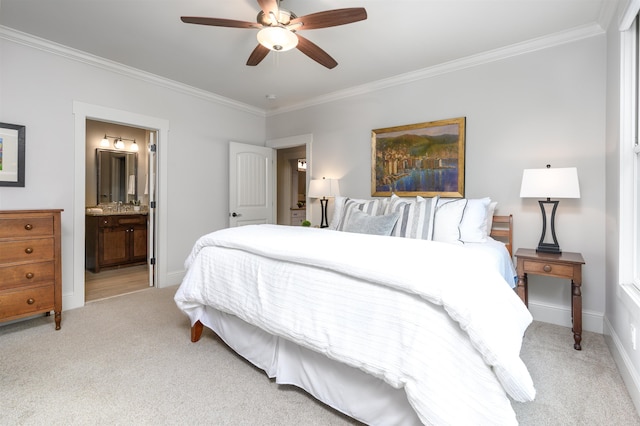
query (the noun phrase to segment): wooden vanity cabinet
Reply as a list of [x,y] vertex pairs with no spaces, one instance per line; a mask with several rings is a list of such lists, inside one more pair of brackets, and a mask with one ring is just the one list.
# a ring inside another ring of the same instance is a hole
[[43,313],[49,315],[52,310],[55,316],[55,329],[59,330],[61,326],[62,296],[61,245],[61,210],[14,210],[12,211],[0,211],[0,321],[5,321],[28,317]]
[[147,263],[147,215],[128,214],[126,215],[86,216],[86,268],[97,273],[102,269],[143,264]]

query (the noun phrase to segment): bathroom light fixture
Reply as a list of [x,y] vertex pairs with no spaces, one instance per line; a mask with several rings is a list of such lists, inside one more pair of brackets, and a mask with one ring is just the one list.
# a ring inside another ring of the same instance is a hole
[[[576,168],[552,168],[549,164],[543,169],[524,169],[523,174],[521,188],[520,197],[525,198],[546,198],[546,200],[538,200],[542,213],[542,234],[536,252],[561,253],[556,236],[555,229],[555,217],[556,211],[559,201],[552,201],[551,198],[580,198],[580,193],[577,170]],[[552,242],[544,242],[547,238],[547,217],[550,217],[550,225]],[[552,208],[550,215],[548,208]]]
[[113,145],[115,149],[121,150],[125,148],[124,140],[132,141],[131,150],[137,152],[139,148],[134,138],[133,139],[123,138],[119,136],[110,136],[105,134],[105,135],[100,144],[103,147],[110,147],[109,138],[114,139]]
[[321,179],[315,179],[310,181],[308,195],[311,198],[320,198],[322,215],[321,218],[321,223],[320,227],[323,228],[328,227],[327,216],[327,205],[328,201],[327,197],[335,197],[340,195],[339,186],[339,181],[336,179],[325,179],[324,177]]

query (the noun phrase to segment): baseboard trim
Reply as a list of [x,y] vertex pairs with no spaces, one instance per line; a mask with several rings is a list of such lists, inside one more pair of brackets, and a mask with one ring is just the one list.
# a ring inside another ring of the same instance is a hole
[[168,287],[176,285],[181,284],[183,279],[186,274],[186,270],[179,270],[181,271],[176,271],[168,272],[166,276],[166,281],[162,283],[161,287],[159,284],[160,289],[161,288]]
[[629,394],[636,409],[640,414],[640,378],[631,360],[627,354],[622,343],[606,316],[603,321],[604,327],[604,338],[625,384]]
[[[529,301],[529,310],[533,316],[534,320],[558,325],[568,327],[572,327],[570,307],[547,304]],[[603,334],[603,328],[604,314],[583,310],[582,319],[583,330]]]

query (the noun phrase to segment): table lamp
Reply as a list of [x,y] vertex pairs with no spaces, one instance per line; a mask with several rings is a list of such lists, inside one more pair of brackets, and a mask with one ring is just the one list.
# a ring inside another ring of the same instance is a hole
[[321,223],[320,227],[323,228],[328,227],[327,214],[327,208],[328,198],[338,196],[340,196],[338,180],[336,179],[325,179],[324,177],[321,179],[314,179],[310,181],[308,195],[309,198],[320,198],[322,215],[321,218]]
[[[544,169],[525,169],[523,173],[520,195],[521,198],[546,198],[546,200],[538,200],[541,209],[543,224],[541,237],[536,251],[548,253],[561,253],[555,231],[555,215],[559,202],[558,200],[552,201],[551,198],[580,198],[580,194],[577,171],[577,168],[552,168],[548,164]],[[552,242],[545,242],[547,239],[547,217],[550,217],[550,226]]]

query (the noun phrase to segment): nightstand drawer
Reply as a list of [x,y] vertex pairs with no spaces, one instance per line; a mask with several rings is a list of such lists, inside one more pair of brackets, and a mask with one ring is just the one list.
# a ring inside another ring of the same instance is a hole
[[0,310],[5,317],[21,316],[26,314],[40,312],[54,309],[54,297],[53,284],[44,286],[34,287],[12,291],[0,292]]
[[525,260],[524,263],[524,273],[530,273],[544,275],[549,275],[557,277],[562,277],[571,279],[574,275],[574,267],[569,265],[565,265],[548,262],[531,261]]

